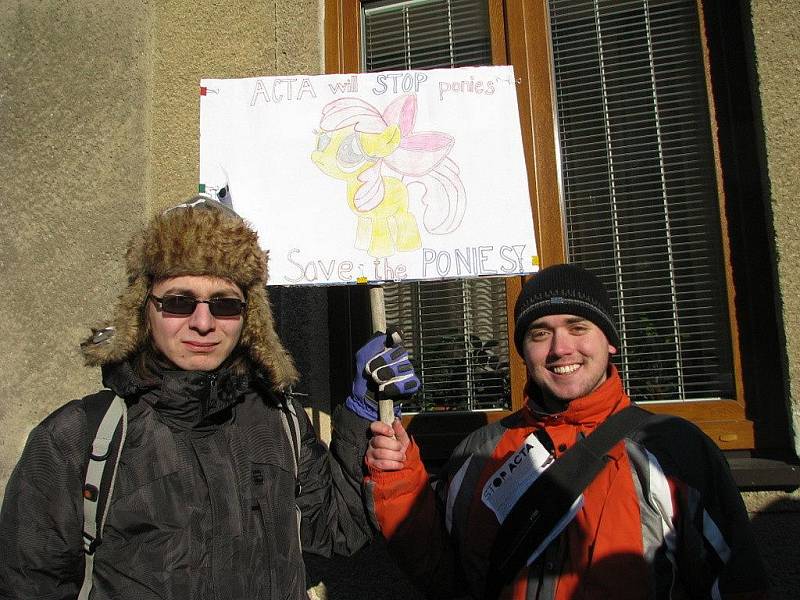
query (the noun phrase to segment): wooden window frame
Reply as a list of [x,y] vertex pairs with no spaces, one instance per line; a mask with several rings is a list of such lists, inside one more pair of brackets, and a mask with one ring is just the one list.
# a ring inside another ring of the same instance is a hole
[[[513,65],[517,81],[518,103],[533,217],[541,266],[565,262],[565,232],[560,197],[558,159],[556,147],[552,81],[550,68],[549,21],[546,1],[516,0],[488,0],[493,63]],[[736,313],[724,193],[717,135],[713,139],[725,273],[735,384],[735,398],[707,401],[648,403],[647,408],[653,412],[679,415],[694,422],[724,450],[751,449],[756,448],[753,422],[747,419]],[[324,28],[325,73],[355,73],[361,70],[361,0],[326,0]],[[524,361],[510,349],[512,410],[522,407],[526,372]],[[420,426],[420,431],[436,430],[443,439],[461,435],[459,426],[454,426],[454,433],[442,432],[438,419],[446,416],[420,414],[410,420]],[[507,279],[509,339],[513,339],[513,307],[524,280],[518,277]],[[464,427],[471,428],[502,418],[508,411],[483,412],[476,418],[463,417]],[[703,54],[711,122],[715,123],[714,105],[710,79],[709,51],[703,34]],[[700,19],[704,19],[701,0],[697,0]],[[437,425],[423,427],[423,421],[435,420]]]

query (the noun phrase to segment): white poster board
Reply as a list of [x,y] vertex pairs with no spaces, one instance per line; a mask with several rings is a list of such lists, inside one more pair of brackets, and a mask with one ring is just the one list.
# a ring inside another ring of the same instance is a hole
[[512,67],[503,66],[337,75],[207,79],[201,81],[200,128],[200,190],[216,195],[225,187],[226,201],[259,232],[261,243],[270,252],[270,285],[339,284],[521,274],[537,271],[537,259]]

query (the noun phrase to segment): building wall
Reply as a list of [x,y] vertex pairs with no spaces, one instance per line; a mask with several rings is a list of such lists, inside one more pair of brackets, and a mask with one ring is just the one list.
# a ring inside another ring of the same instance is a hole
[[[796,452],[800,453],[800,269],[796,258],[800,255],[800,118],[797,108],[800,90],[800,2],[796,0],[750,0],[758,97],[762,116],[769,201],[774,232],[777,276],[779,289],[778,314],[782,316],[785,341],[785,367],[788,383],[787,409],[792,417]],[[800,598],[800,575],[796,566],[800,563],[800,551],[796,542],[800,529],[800,493],[766,492],[743,493],[772,581],[774,598]]]
[[800,2],[796,0],[752,0],[752,18],[759,97],[762,113],[769,184],[768,190],[772,209],[777,260],[776,266],[780,289],[779,312],[782,316],[785,333],[786,363],[790,393],[789,403],[794,425],[795,446],[800,454],[800,271],[797,260],[800,253],[800,164],[798,153],[800,146],[800,118],[797,107],[800,90],[800,24],[797,17],[800,12]]
[[55,407],[97,387],[98,374],[82,368],[77,343],[88,334],[89,326],[103,316],[123,278],[121,261],[125,240],[153,203],[151,180],[151,113],[154,14],[135,2],[117,3],[113,9],[97,2],[0,2],[0,135],[3,139],[0,163],[3,185],[0,227],[0,295],[5,299],[0,324],[6,342],[0,350],[0,428],[0,480],[5,481],[18,456],[28,430]]

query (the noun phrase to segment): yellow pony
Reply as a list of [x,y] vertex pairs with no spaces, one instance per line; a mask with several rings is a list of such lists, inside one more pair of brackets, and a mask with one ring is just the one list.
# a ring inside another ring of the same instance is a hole
[[405,95],[394,100],[382,113],[359,98],[340,98],[323,107],[316,149],[311,156],[313,162],[327,175],[345,181],[348,206],[358,217],[355,247],[366,251],[373,257],[388,257],[399,251],[411,251],[420,248],[422,243],[416,217],[409,210],[409,188],[418,185],[424,206],[423,224],[428,232],[436,234],[450,233],[460,225],[465,209],[465,192],[455,164],[447,157],[455,141],[447,134],[436,132],[413,133],[417,104],[415,95]]

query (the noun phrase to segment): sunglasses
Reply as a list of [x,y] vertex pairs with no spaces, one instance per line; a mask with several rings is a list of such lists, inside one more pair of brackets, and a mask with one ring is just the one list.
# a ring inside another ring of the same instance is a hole
[[230,298],[226,297],[218,298],[212,298],[208,300],[200,300],[191,296],[177,295],[165,295],[159,298],[151,294],[148,296],[158,303],[162,311],[176,315],[185,316],[192,315],[198,304],[203,303],[208,305],[210,313],[215,317],[231,317],[241,315],[246,307],[247,303],[237,298]]

